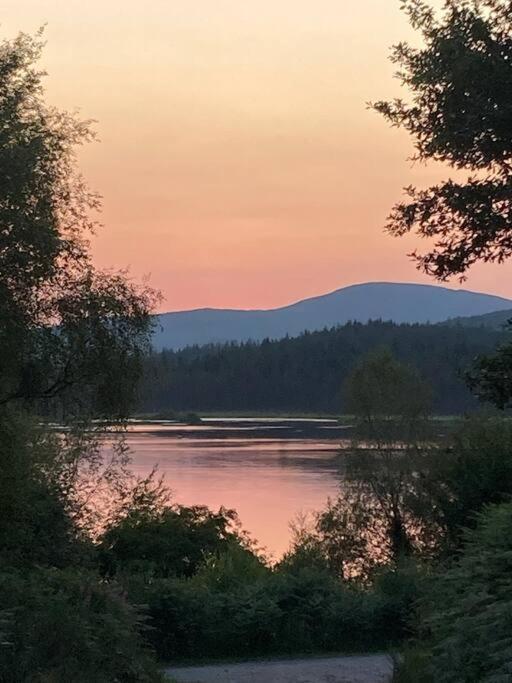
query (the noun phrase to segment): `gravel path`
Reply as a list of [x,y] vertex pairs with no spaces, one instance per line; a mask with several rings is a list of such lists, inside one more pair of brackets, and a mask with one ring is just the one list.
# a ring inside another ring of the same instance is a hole
[[180,683],[391,683],[393,666],[390,658],[384,655],[367,656],[335,657],[319,659],[288,660],[268,662],[255,662],[194,667],[172,667],[166,672]]

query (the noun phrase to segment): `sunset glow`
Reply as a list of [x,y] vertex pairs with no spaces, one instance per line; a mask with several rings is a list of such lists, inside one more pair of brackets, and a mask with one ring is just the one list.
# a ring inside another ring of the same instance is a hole
[[[381,280],[431,282],[417,271],[406,255],[415,245],[412,240],[394,240],[381,230],[388,212],[407,184],[425,185],[450,174],[443,168],[412,166],[407,157],[413,152],[409,138],[366,108],[367,101],[396,96],[400,90],[387,57],[392,43],[413,37],[397,0],[361,0],[357,3],[334,0],[263,0],[241,3],[234,0],[155,0],[151,2],[79,0],[7,0],[3,4],[1,35],[7,39],[20,31],[33,32],[45,22],[48,43],[43,60],[49,102],[97,120],[99,142],[83,150],[80,162],[89,183],[104,196],[103,228],[94,239],[95,259],[100,266],[128,267],[134,276],[150,275],[150,283],[164,293],[163,311],[209,306],[253,308],[277,306],[356,282]],[[473,269],[464,287],[512,297],[511,264]]]

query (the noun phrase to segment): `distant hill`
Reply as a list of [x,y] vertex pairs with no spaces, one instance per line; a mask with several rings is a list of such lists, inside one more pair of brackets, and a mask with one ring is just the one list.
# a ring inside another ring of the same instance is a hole
[[160,314],[159,327],[154,336],[155,349],[179,349],[187,346],[250,340],[279,339],[288,335],[294,337],[305,331],[313,331],[344,324],[350,321],[388,320],[398,323],[432,323],[512,309],[512,300],[490,295],[463,290],[455,290],[437,286],[399,283],[366,283],[343,288],[328,294],[308,299],[278,309],[260,310],[201,309],[188,311]]
[[496,330],[502,330],[512,318],[512,308],[489,313],[482,315],[467,317],[460,317],[448,320],[443,323],[445,325],[471,327],[484,327]]

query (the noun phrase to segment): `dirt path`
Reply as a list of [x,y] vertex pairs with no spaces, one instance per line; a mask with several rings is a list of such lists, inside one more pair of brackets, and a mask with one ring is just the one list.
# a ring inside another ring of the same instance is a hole
[[391,659],[384,655],[336,657],[320,659],[286,660],[269,662],[255,662],[195,667],[172,667],[166,672],[180,683],[390,683],[393,669]]

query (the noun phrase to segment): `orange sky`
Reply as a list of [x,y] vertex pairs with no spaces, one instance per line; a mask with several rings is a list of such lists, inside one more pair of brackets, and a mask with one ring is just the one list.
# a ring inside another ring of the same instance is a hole
[[[101,142],[86,149],[81,156],[82,167],[92,186],[104,194],[103,229],[93,243],[99,266],[129,267],[133,276],[150,275],[150,283],[164,292],[164,311],[205,306],[272,307],[359,281],[378,280],[430,282],[406,259],[414,240],[395,240],[381,232],[384,219],[406,184],[426,185],[448,174],[442,168],[412,167],[406,159],[412,150],[408,137],[365,108],[366,101],[395,96],[399,92],[387,54],[391,43],[412,36],[396,0],[181,0],[43,0],[3,0],[0,34],[9,38],[19,30],[32,31],[47,22],[44,66],[49,72],[47,91],[50,102],[98,120],[97,128]],[[512,296],[512,264],[475,268],[464,287]]]

